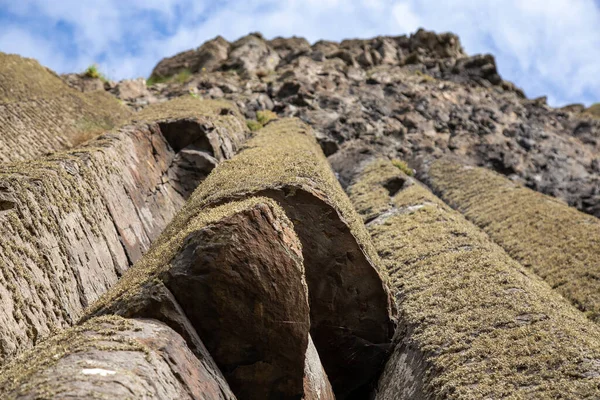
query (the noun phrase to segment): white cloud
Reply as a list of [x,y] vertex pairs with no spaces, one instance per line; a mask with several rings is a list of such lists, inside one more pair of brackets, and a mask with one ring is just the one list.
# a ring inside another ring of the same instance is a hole
[[[313,42],[320,39],[339,40],[345,38],[403,34],[412,32],[420,26],[437,31],[452,31],[458,34],[469,54],[490,52],[495,55],[502,75],[525,89],[529,96],[549,95],[552,104],[582,101],[600,101],[600,61],[596,51],[600,46],[600,12],[593,0],[458,0],[442,2],[438,0],[292,0],[285,1],[265,0],[196,1],[192,0],[65,0],[49,2],[45,0],[0,1],[0,17],[9,13],[20,18],[0,28],[0,50],[18,53],[38,58],[42,63],[60,72],[79,70],[94,62],[105,59],[99,66],[112,77],[118,79],[149,74],[152,68],[161,58],[194,47],[219,34],[231,40],[253,31],[260,31],[267,37],[299,35]],[[66,25],[72,29],[72,36],[66,40],[59,32],[35,31],[40,21],[47,27]],[[595,93],[595,98],[585,97]]]

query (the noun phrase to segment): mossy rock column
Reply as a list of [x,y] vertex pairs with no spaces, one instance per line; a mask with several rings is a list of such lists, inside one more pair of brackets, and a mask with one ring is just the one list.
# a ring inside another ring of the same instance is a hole
[[[196,333],[209,350],[237,397],[241,399],[296,399],[302,397],[305,377],[304,369],[310,329],[308,294],[302,261],[301,245],[293,230],[293,226],[280,207],[268,198],[252,198],[200,211],[186,219],[178,219],[176,234],[162,236],[144,258],[124,275],[117,285],[98,302],[88,315],[115,314],[131,317],[156,318],[170,325],[192,344]],[[319,369],[318,358],[313,364]]]
[[[81,317],[83,310],[114,284],[127,268],[141,257],[185,202],[186,193],[179,189],[183,186],[193,188],[207,174],[200,168],[182,170],[177,162],[181,152],[163,134],[160,123],[149,122],[126,126],[107,133],[74,149],[27,162],[0,165],[0,293],[2,306],[0,313],[0,365],[9,357],[36,343],[54,329],[69,326]],[[236,116],[234,107],[221,102],[205,102],[195,99],[186,111],[195,119],[185,120],[188,127],[195,130],[195,139],[219,129],[244,138],[245,119]],[[163,128],[178,124],[178,119],[171,119]],[[227,110],[227,115],[221,115],[222,108]],[[205,127],[211,124],[212,128],[207,131]]]
[[600,323],[600,220],[577,210],[554,198],[526,188],[494,172],[482,168],[467,166],[446,159],[433,162],[427,174],[427,183],[449,204],[464,214],[469,220],[482,229],[514,258],[532,270],[595,322]]
[[70,87],[54,73],[33,60],[0,52],[0,162],[10,162],[31,159],[49,152],[72,147],[117,126],[128,119],[131,114],[127,108],[119,103],[112,95],[103,91],[84,93]]
[[532,272],[512,259],[484,233],[442,202],[427,189],[386,160],[369,163],[349,188],[350,198],[367,223],[367,227],[388,271],[399,308],[399,326],[395,339],[396,347],[379,382],[377,399],[433,399],[534,398],[539,399],[562,398],[599,398],[600,391],[600,329]]
[[385,360],[392,333],[391,304],[389,293],[379,273],[378,258],[360,217],[354,210],[349,200],[337,181],[309,127],[300,121],[292,118],[270,122],[247,141],[244,147],[235,157],[220,164],[196,190],[182,211],[165,231],[167,236],[175,235],[181,220],[186,220],[198,210],[256,195],[272,198],[280,204],[292,221],[302,244],[311,308],[311,335],[337,396],[342,398],[376,378]]
[[207,351],[203,349],[202,356],[198,357],[190,350],[181,336],[163,323],[155,320],[126,319],[114,316],[93,319],[84,324],[64,331],[17,358],[0,374],[0,397],[4,399],[108,398],[113,399],[181,399],[234,400],[235,396]]

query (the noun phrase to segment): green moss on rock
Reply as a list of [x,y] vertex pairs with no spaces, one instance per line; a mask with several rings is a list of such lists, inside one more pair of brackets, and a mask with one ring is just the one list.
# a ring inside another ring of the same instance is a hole
[[[349,190],[350,197],[359,212],[369,221],[368,228],[379,253],[382,257],[398,302],[401,329],[398,335],[396,349],[379,382],[378,399],[394,399],[409,395],[420,398],[444,399],[507,398],[597,398],[600,394],[600,330],[534,274],[517,263],[483,233],[459,214],[443,203],[427,189],[401,172],[388,161],[380,160],[367,166]],[[404,181],[400,190],[390,193],[386,186],[394,178]],[[453,175],[452,183],[462,178]]]
[[448,160],[441,160],[433,163],[429,171],[429,180],[434,190],[451,205],[463,213],[468,219],[481,228],[513,257],[532,270],[594,321],[600,322],[600,220],[575,209],[554,198],[526,188],[494,172],[482,168],[463,166]]

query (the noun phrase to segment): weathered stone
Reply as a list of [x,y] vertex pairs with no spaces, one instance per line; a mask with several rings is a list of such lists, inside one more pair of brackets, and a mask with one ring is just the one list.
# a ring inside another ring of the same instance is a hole
[[476,167],[468,166],[449,160],[437,160],[424,174],[432,188],[449,204],[465,214],[466,218],[482,229],[514,258],[532,270],[595,322],[600,322],[600,219],[582,213],[551,197],[535,192],[491,171]]
[[105,83],[99,78],[94,78],[90,77],[85,74],[73,73],[68,74],[64,74],[60,76],[65,83],[70,86],[82,92],[105,91]]
[[219,165],[196,190],[182,211],[165,231],[167,237],[176,234],[181,221],[187,220],[196,210],[255,195],[270,197],[280,203],[292,220],[302,244],[311,303],[311,334],[336,394],[341,398],[375,378],[387,356],[387,348],[393,329],[391,325],[389,294],[378,272],[378,258],[361,221],[332,173],[320,148],[307,126],[294,118],[271,122],[247,142],[243,150],[232,159]]
[[172,57],[166,58],[162,60],[156,65],[151,74],[151,77],[158,78],[167,78],[175,75],[183,71],[188,71],[192,73],[212,71],[220,67],[221,63],[227,59],[230,45],[224,38],[219,36],[206,42],[197,49],[182,52]]
[[188,198],[193,191],[218,163],[233,156],[245,140],[249,132],[244,119],[235,105],[224,101],[202,101],[189,96],[177,98],[163,103],[150,105],[135,115],[135,120],[153,121],[158,123],[164,136],[177,154],[170,167],[168,175],[171,184],[184,198]]
[[258,71],[271,71],[276,68],[280,60],[278,53],[268,45],[261,35],[256,33],[245,36],[232,44],[228,60],[223,64],[223,68],[230,70],[237,70],[240,72],[250,73]]
[[317,351],[310,336],[307,348],[304,367],[304,393],[303,400],[335,400],[335,396],[332,389],[325,371],[322,365]]
[[[308,297],[302,262],[301,245],[282,209],[271,200],[264,198],[253,198],[204,210],[197,209],[193,214],[181,213],[182,218],[177,219],[144,258],[126,274],[119,282],[93,309],[91,315],[102,313],[114,313],[129,317],[152,317],[168,323],[185,337],[190,337],[189,331],[194,330],[208,349],[228,381],[234,393],[241,399],[288,399],[299,398],[303,395],[304,365],[310,327]],[[190,323],[172,322],[183,317],[174,318],[177,313],[183,314]]]
[[126,101],[130,101],[140,97],[148,96],[149,92],[146,86],[146,80],[142,78],[134,79],[125,80],[121,81],[115,85],[115,87],[111,90],[115,96],[122,100]]
[[76,321],[84,309],[116,282],[118,278],[148,247],[183,203],[184,199],[165,181],[169,166],[175,156],[162,136],[157,125],[126,127],[67,153],[58,153],[41,161],[32,161],[0,167],[0,196],[5,204],[0,226],[0,291],[3,305],[0,320],[1,360],[37,342],[56,327],[64,327]]
[[399,328],[395,337],[396,347],[379,382],[376,399],[412,398],[416,399],[439,398],[471,399],[476,398],[594,398],[600,396],[600,328],[587,319],[538,277],[512,259],[483,233],[437,198],[428,190],[385,160],[368,164],[349,190],[350,197],[365,220],[374,242],[386,265],[399,307]]
[[127,118],[129,111],[118,103],[111,95],[102,91],[83,93],[68,86],[56,75],[33,60],[0,53],[0,162],[15,161],[30,159],[43,154],[73,146],[94,137],[118,124]]
[[[168,134],[166,139],[157,123],[129,125],[68,152],[58,153],[41,160],[0,166],[0,293],[3,307],[0,313],[0,365],[8,357],[36,343],[54,329],[71,325],[82,315],[83,310],[114,284],[130,264],[138,260],[169,222],[185,200],[179,192],[181,186],[194,190],[186,180],[196,182],[204,176],[175,169],[179,155]],[[188,127],[213,120],[213,127],[220,126],[220,119],[207,112],[204,118],[200,117],[202,107],[210,103],[197,101],[197,119],[186,121]],[[169,120],[162,128],[177,124],[177,120]],[[202,132],[202,128],[195,126],[196,131]]]
[[96,318],[84,324],[69,329],[42,343],[15,360],[0,374],[0,397],[14,399],[99,398],[114,398],[145,399],[151,397],[163,399],[236,399],[214,362],[205,349],[200,359],[190,351],[182,337],[163,323],[153,320],[125,319],[113,316]]

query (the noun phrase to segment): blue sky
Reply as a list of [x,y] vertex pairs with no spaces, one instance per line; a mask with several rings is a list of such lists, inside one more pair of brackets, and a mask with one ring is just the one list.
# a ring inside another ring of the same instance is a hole
[[440,32],[447,31],[457,32],[468,54],[491,53],[495,55],[502,76],[523,88],[529,97],[548,95],[550,104],[557,106],[577,102],[589,104],[600,101],[600,6],[597,0],[279,0],[217,0],[0,0],[0,51],[19,54],[36,58],[43,64],[61,73],[79,71],[94,63],[113,80],[147,75],[161,58],[195,47],[217,35],[233,40],[250,32],[260,31],[268,38],[294,35],[306,37],[311,42],[321,39],[336,40],[411,33],[420,27]]

